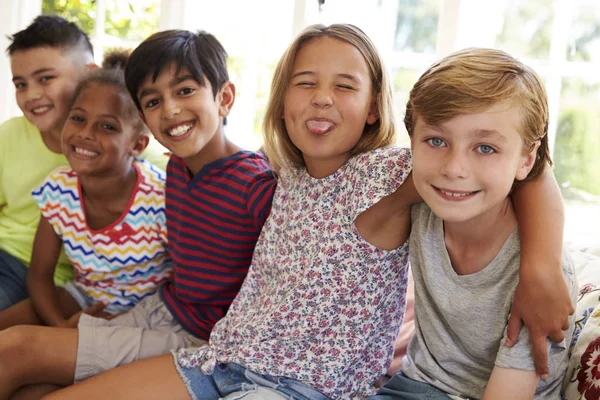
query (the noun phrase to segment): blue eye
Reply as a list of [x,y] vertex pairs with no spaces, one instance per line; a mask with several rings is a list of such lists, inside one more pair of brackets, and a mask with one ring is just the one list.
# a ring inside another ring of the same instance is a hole
[[438,138],[431,138],[427,140],[427,143],[433,147],[441,147],[445,145],[445,143],[442,139]]
[[487,145],[479,145],[478,148],[479,153],[484,154],[490,154],[495,153],[495,151],[491,146]]

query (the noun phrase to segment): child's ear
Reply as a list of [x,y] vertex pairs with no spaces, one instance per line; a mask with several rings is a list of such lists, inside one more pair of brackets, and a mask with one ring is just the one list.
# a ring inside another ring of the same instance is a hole
[[536,141],[532,150],[527,154],[522,163],[519,167],[516,174],[515,179],[518,180],[522,180],[526,179],[529,173],[535,164],[537,157],[537,151],[540,145],[540,140]]
[[234,83],[228,81],[223,84],[217,96],[217,98],[219,105],[219,112],[220,116],[224,118],[228,116],[234,103],[236,91]]
[[373,101],[369,110],[367,117],[366,123],[367,125],[371,125],[375,123],[379,118],[378,106],[377,105],[375,101]]
[[145,117],[143,113],[141,112],[138,113],[138,114],[140,118],[145,125],[147,125]]
[[88,72],[88,73],[101,68],[100,66],[95,63],[92,62],[85,65],[86,72]]
[[132,149],[130,153],[131,156],[136,157],[138,156],[145,150],[149,143],[150,137],[146,134],[139,134],[137,138],[135,139],[133,148]]

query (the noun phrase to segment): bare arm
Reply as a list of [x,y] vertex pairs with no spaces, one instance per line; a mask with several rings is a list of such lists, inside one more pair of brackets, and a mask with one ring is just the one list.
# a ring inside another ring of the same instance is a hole
[[60,237],[56,234],[51,225],[43,216],[38,226],[34,240],[32,258],[27,279],[27,286],[32,302],[37,313],[44,322],[50,326],[63,327],[68,327],[69,325],[67,320],[61,311],[57,289],[54,283],[54,275],[56,264],[58,260],[62,243]]
[[569,328],[568,317],[575,311],[562,272],[562,247],[564,220],[564,210],[561,196],[555,178],[548,166],[539,178],[519,186],[512,195],[512,199],[519,223],[521,242],[521,265],[518,284],[515,294],[508,326],[507,346],[515,343],[523,323],[528,326],[532,343],[535,365],[539,376],[545,377],[548,372],[548,360],[546,342],[547,337],[556,342],[561,341],[564,337],[563,331]]
[[538,378],[535,371],[528,371],[513,369],[508,369],[495,366],[492,373],[484,394],[483,400],[502,400],[506,399],[517,400],[532,400],[538,383]]
[[383,198],[378,202],[356,218],[355,223],[357,229],[364,239],[376,247],[387,250],[395,249],[402,245],[408,238],[410,231],[410,211],[411,205],[422,200],[421,199],[413,183],[412,172],[395,192]]

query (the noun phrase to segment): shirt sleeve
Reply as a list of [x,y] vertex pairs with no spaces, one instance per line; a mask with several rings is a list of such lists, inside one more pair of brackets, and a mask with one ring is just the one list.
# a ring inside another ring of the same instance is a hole
[[248,194],[248,210],[250,214],[255,222],[255,227],[259,230],[261,229],[270,213],[273,197],[277,182],[273,172],[271,170],[258,174],[249,187]]
[[[2,126],[0,126],[0,178],[4,177],[3,171],[5,167],[4,164],[4,160],[6,160],[6,158],[4,154],[5,149],[2,142]],[[5,183],[3,179],[0,179],[0,209],[2,209],[6,204],[6,199],[4,193],[4,189]]]
[[371,207],[383,198],[395,192],[407,178],[412,168],[410,149],[396,147],[376,150],[359,155],[350,160],[349,170],[349,180],[345,184],[350,186],[347,191],[350,196],[348,200],[350,205],[351,215],[353,219]]
[[[495,362],[495,366],[508,369],[516,369],[530,371],[536,370],[533,357],[532,346],[528,329],[525,325],[521,330],[516,344],[511,347],[504,346],[507,336],[507,330],[505,330]],[[553,343],[547,339],[547,349],[550,363],[556,361],[556,357],[567,350],[566,341],[564,340],[559,343]]]
[[[62,230],[56,220],[61,208],[61,201],[65,199],[58,184],[57,179],[60,174],[59,170],[63,167],[59,167],[59,169],[54,171],[47,176],[39,187],[32,190],[32,196],[39,207],[42,215],[52,226],[57,235],[62,238]],[[68,194],[69,192],[64,192]]]

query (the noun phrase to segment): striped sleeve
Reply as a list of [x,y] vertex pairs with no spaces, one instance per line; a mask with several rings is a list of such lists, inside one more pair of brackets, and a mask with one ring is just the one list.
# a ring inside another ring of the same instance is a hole
[[277,182],[272,171],[266,171],[255,178],[249,186],[248,195],[248,201],[247,205],[249,214],[253,216],[253,219],[256,229],[261,230],[270,212],[273,197]]

